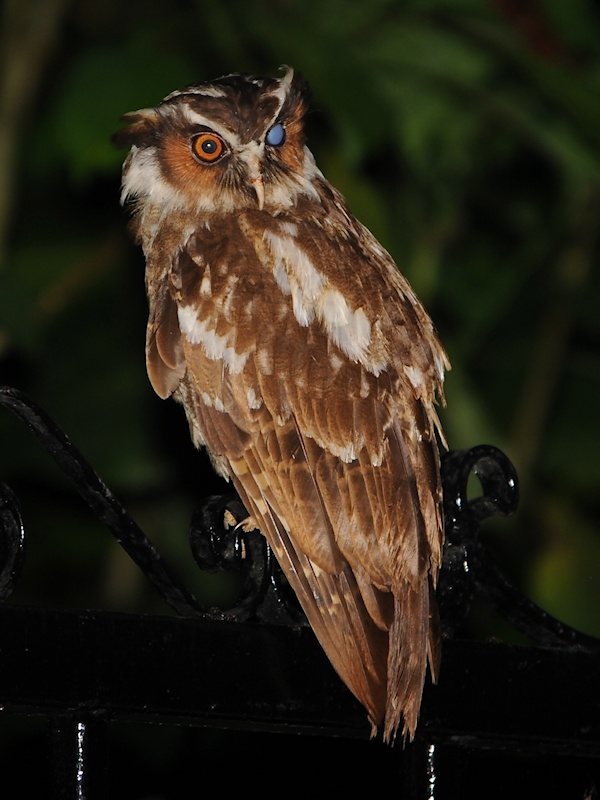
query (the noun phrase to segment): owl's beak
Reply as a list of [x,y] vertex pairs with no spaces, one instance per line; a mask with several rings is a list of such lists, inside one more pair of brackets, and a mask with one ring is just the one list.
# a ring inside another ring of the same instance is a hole
[[251,179],[250,184],[253,190],[255,191],[259,210],[262,210],[264,206],[265,191],[264,186],[262,175],[258,175],[257,177]]
[[248,183],[255,193],[259,210],[262,210],[264,206],[265,194],[264,182],[261,170],[261,165],[260,158],[253,152],[246,154],[246,161],[248,169]]

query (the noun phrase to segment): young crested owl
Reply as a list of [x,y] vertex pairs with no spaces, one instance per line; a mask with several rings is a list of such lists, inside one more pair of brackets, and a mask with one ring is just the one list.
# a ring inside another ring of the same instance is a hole
[[434,681],[440,656],[434,589],[442,555],[443,530],[437,434],[441,434],[434,403],[441,394],[447,358],[427,314],[388,253],[350,213],[341,195],[324,179],[304,141],[307,86],[290,68],[280,80],[235,74],[172,92],[158,106],[125,115],[129,125],[115,136],[118,145],[131,148],[124,165],[122,200],[132,202],[136,235],[145,252],[149,316],[146,357],[150,381],[160,397],[174,396],[185,408],[195,445],[207,447],[216,471],[233,482],[253,522],[267,538],[314,631],[336,671],[366,709],[374,732],[382,723],[384,740],[392,741],[401,722],[405,736],[414,736],[428,661]]

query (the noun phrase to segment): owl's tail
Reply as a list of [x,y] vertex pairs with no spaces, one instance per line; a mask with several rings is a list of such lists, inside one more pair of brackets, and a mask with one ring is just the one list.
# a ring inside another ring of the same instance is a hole
[[392,744],[401,721],[403,721],[403,737],[412,741],[417,725],[428,661],[433,681],[437,681],[440,657],[439,642],[439,621],[436,601],[431,587],[426,583],[415,590],[409,586],[395,597],[393,622],[389,633],[388,682],[383,734],[384,741]]

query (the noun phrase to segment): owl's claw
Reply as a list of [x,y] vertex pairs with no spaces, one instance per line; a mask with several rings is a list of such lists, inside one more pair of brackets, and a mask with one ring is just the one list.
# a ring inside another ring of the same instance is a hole
[[[254,531],[260,531],[259,527],[256,521],[253,516],[250,515],[243,520],[235,523],[236,530],[240,530],[246,533],[250,533]],[[233,514],[229,516],[233,518]],[[226,510],[226,517],[228,513]]]
[[232,512],[226,508],[223,517],[223,527],[227,530],[234,528],[239,524]]

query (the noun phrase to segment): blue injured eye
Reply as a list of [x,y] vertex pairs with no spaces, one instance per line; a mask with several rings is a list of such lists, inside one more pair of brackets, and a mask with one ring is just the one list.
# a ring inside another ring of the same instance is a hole
[[267,133],[265,141],[268,145],[277,147],[280,146],[284,143],[286,136],[285,130],[282,124],[278,123],[273,126]]

